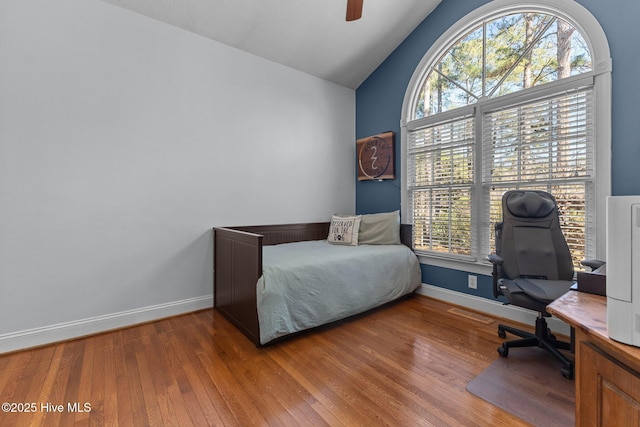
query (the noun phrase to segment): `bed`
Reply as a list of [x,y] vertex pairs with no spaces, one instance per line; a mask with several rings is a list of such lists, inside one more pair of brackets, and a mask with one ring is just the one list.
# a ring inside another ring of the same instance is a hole
[[346,218],[365,218],[361,225],[353,225],[357,231],[374,231],[376,235],[361,233],[360,245],[345,241],[345,235],[336,232],[336,225],[343,217],[332,217],[332,222],[214,228],[214,304],[216,309],[242,332],[257,346],[262,346],[282,339],[296,333],[362,313],[413,293],[421,285],[421,274],[417,258],[411,249],[411,226],[397,223],[393,245],[379,239],[378,228],[364,228],[366,219],[377,218],[387,213]]

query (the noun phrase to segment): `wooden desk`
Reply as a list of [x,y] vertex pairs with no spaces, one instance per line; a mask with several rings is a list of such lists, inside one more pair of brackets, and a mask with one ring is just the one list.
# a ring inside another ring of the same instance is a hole
[[608,337],[606,322],[606,297],[576,291],[571,291],[548,306],[547,311],[566,322],[573,328],[575,343],[576,420],[576,426],[617,426],[640,425],[640,348],[616,342]]

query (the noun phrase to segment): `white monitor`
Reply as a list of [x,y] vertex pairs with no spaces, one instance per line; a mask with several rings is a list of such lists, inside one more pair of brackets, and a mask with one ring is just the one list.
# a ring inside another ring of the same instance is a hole
[[607,200],[606,274],[607,312],[607,324],[609,337],[618,341],[640,347],[640,196],[609,196]]

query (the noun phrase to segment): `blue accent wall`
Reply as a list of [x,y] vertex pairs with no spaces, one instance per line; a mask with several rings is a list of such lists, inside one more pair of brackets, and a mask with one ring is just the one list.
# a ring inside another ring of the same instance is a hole
[[[356,92],[356,137],[361,138],[387,131],[394,131],[396,135],[396,179],[380,182],[357,182],[356,187],[356,212],[361,213],[371,213],[400,209],[401,190],[400,183],[400,129],[401,109],[407,87],[415,69],[428,50],[438,38],[460,19],[475,9],[489,2],[489,0],[444,0],[360,86]],[[640,38],[640,26],[637,21],[640,14],[640,0],[577,0],[599,21],[608,39],[613,64],[612,79],[612,195],[640,194],[640,114],[637,106],[639,93],[640,65],[637,43]],[[422,265],[423,282],[453,290],[490,298],[494,297],[481,292],[491,290],[490,277],[480,276],[478,280],[478,291],[467,289],[467,272]]]

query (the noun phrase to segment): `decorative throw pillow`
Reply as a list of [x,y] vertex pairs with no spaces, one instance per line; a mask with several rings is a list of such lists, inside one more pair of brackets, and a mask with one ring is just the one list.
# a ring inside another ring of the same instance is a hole
[[398,210],[393,212],[362,215],[358,240],[359,244],[381,245],[401,244],[400,237],[400,215]]
[[328,238],[329,243],[349,245],[358,245],[358,238],[361,219],[361,215],[344,217],[333,215],[331,219]]

